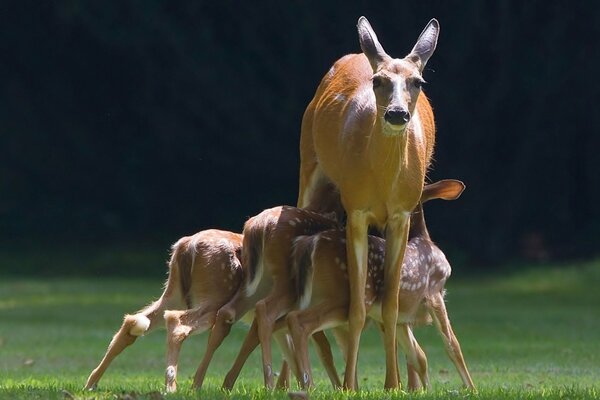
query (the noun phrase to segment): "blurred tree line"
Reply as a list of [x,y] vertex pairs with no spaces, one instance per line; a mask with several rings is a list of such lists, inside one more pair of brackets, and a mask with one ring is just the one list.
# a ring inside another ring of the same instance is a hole
[[299,133],[302,114],[324,73],[339,56],[359,50],[355,26],[358,16],[367,15],[389,54],[399,57],[406,55],[429,18],[438,17],[442,28],[438,48],[424,74],[429,83],[425,89],[436,111],[438,135],[432,179],[459,178],[469,187],[461,199],[453,203],[433,202],[426,207],[431,233],[443,247],[478,266],[520,257],[536,259],[582,257],[599,253],[600,213],[595,203],[600,196],[598,85],[600,8],[599,2],[523,1],[480,2],[414,1],[342,2],[310,1],[260,2],[214,1],[171,2],[150,0],[98,2],[64,1],[5,1],[0,6],[1,31],[0,44],[0,239],[3,247],[18,243],[62,243],[171,242],[180,236],[213,226],[240,231],[246,218],[270,206],[295,203],[297,194]]

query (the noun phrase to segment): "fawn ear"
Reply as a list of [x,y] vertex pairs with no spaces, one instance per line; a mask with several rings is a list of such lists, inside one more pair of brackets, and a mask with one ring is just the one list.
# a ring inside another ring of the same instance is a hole
[[461,180],[447,179],[430,184],[425,185],[421,197],[421,202],[423,203],[433,199],[454,200],[458,199],[466,187],[464,183]]
[[435,19],[431,19],[420,35],[410,54],[406,57],[414,62],[422,72],[427,62],[433,53],[436,47],[440,29],[439,22]]
[[368,20],[363,16],[361,16],[358,21],[357,26],[360,45],[363,52],[368,59],[373,69],[373,72],[377,72],[379,65],[385,60],[391,57],[385,52]]

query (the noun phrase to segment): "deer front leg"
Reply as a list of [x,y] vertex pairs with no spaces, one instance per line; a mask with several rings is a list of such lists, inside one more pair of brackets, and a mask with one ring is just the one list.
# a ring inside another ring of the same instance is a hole
[[312,375],[310,369],[310,363],[308,355],[308,338],[310,334],[300,322],[299,319],[299,315],[303,312],[297,311],[291,311],[286,318],[288,324],[288,328],[293,341],[295,351],[296,361],[298,368],[298,372],[300,376],[300,384],[303,390],[312,386]]
[[167,364],[165,376],[165,387],[167,392],[176,392],[176,387],[178,358],[183,341],[193,334],[203,332],[210,328],[215,323],[216,310],[208,310],[204,308],[182,311],[166,311],[164,316],[167,328]]
[[382,316],[384,332],[384,344],[386,356],[386,368],[385,389],[393,389],[398,388],[399,379],[397,353],[396,338],[396,332],[398,313],[398,298],[402,264],[407,242],[409,223],[409,219],[408,215],[400,214],[394,216],[388,220],[388,224],[386,228],[386,251],[384,263],[384,288],[382,302]]
[[346,247],[348,266],[350,293],[350,304],[348,318],[348,340],[347,361],[344,378],[344,388],[348,390],[357,390],[357,385],[356,376],[358,353],[360,342],[360,338],[365,322],[366,317],[365,298],[365,290],[367,271],[368,243],[367,234],[368,228],[366,214],[360,211],[348,212],[348,219],[346,231]]
[[437,293],[429,299],[430,312],[433,318],[435,324],[443,339],[447,353],[458,371],[465,387],[472,390],[476,390],[475,386],[471,378],[464,359],[459,342],[452,329],[448,316],[442,293]]
[[108,367],[115,358],[126,348],[135,342],[138,337],[143,335],[157,326],[156,322],[162,318],[162,312],[166,301],[161,298],[144,309],[133,315],[125,315],[121,328],[114,335],[103,358],[97,367],[91,373],[85,385],[84,389],[89,390],[94,389]]
[[[384,328],[382,323],[378,322],[376,324],[381,335],[382,340],[384,340]],[[397,368],[398,372],[398,389],[402,389],[402,380],[400,376],[400,369],[398,364]],[[409,372],[409,379],[411,378],[410,373],[410,369]],[[415,377],[418,379],[418,376]],[[410,387],[410,382],[409,385]]]

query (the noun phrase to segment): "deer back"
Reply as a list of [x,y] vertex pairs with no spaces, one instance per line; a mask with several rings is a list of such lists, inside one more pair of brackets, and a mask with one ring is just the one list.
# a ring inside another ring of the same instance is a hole
[[188,309],[201,306],[205,302],[224,303],[229,300],[238,289],[243,279],[244,271],[240,260],[243,235],[230,232],[212,229],[199,232],[194,235],[182,238],[172,246],[172,255],[169,264],[169,281],[167,285],[167,290],[179,290]]
[[319,213],[288,206],[279,206],[264,211],[247,221],[244,228],[244,243],[242,257],[248,268],[248,293],[255,291],[262,279],[288,279],[290,274],[293,239],[302,235],[309,235],[338,226],[337,221]]

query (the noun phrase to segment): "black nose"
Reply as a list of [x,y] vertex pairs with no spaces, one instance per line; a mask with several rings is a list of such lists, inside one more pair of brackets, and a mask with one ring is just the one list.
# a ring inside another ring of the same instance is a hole
[[402,125],[408,123],[410,119],[410,114],[408,111],[401,109],[389,109],[385,112],[384,117],[385,121],[393,125]]

